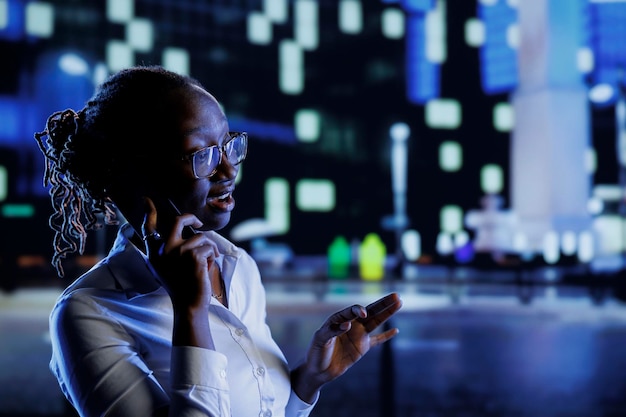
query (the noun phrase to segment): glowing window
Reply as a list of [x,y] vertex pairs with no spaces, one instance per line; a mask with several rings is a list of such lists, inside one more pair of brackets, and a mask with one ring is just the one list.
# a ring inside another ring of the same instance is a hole
[[134,0],[107,0],[107,7],[106,11],[108,20],[115,23],[127,23],[133,18],[134,14]]
[[426,57],[430,62],[437,63],[443,63],[446,59],[447,52],[446,47],[446,34],[445,7],[443,1],[437,1],[437,7],[426,14],[425,24],[426,44]]
[[279,233],[284,233],[288,231],[290,222],[289,201],[289,185],[286,179],[280,178],[271,178],[266,181],[265,188],[265,217],[271,228]]
[[135,50],[142,52],[148,52],[153,48],[154,38],[154,32],[152,23],[147,19],[133,19],[126,27],[126,35],[128,43]]
[[33,205],[29,204],[6,204],[1,207],[1,212],[2,216],[7,217],[33,217],[35,213],[35,209]]
[[361,2],[358,0],[341,0],[339,3],[339,27],[342,32],[349,34],[357,34],[361,32],[363,27],[363,12]]
[[27,34],[43,38],[46,38],[52,36],[54,29],[54,10],[52,5],[45,3],[33,2],[26,5],[26,23],[25,28]]
[[479,47],[483,45],[485,41],[485,26],[483,22],[479,19],[471,18],[466,21],[465,26],[465,40],[468,45],[474,47]]
[[320,138],[321,122],[321,118],[319,112],[311,109],[301,109],[295,113],[295,133],[299,141],[304,142],[315,142]]
[[325,212],[333,210],[336,204],[335,199],[335,187],[333,182],[329,180],[324,180],[302,179],[296,185],[296,204],[301,211],[321,211]]
[[463,211],[459,206],[455,205],[447,205],[441,208],[440,215],[440,227],[443,232],[450,233],[455,233],[461,231],[463,227]]
[[508,103],[499,103],[494,106],[493,113],[493,123],[496,130],[503,132],[508,132],[512,130],[514,126],[514,111],[512,106]]
[[507,44],[511,49],[516,49],[519,47],[521,34],[520,33],[519,25],[517,23],[507,26],[506,36]]
[[427,102],[425,112],[426,122],[428,126],[432,128],[451,129],[455,129],[459,127],[461,123],[461,107],[458,101],[451,99],[434,99]]
[[462,168],[463,158],[462,149],[461,145],[457,142],[451,141],[446,141],[441,144],[439,148],[439,163],[440,167],[443,171],[452,172],[457,171]]
[[8,172],[6,168],[6,167],[0,165],[0,202],[6,200],[8,193],[8,186],[9,188],[8,179]]
[[264,45],[271,43],[273,35],[271,22],[265,14],[257,12],[253,12],[248,15],[247,24],[247,35],[249,42],[253,44]]
[[295,39],[300,46],[306,50],[312,50],[317,48],[319,40],[318,27],[318,5],[316,1],[312,0],[297,0],[294,4],[294,31]]
[[583,73],[589,73],[593,71],[595,63],[594,62],[594,56],[593,51],[589,48],[580,48],[577,53],[577,66],[579,70]]
[[263,7],[266,15],[272,22],[279,23],[284,23],[287,21],[288,13],[288,0],[263,0]]
[[110,40],[106,46],[106,59],[109,69],[114,72],[133,66],[135,62],[132,48],[127,44],[123,42],[115,40]]
[[398,9],[392,8],[388,8],[383,11],[381,15],[381,26],[382,34],[386,37],[392,39],[402,39],[405,35],[405,17],[402,11]]
[[302,49],[297,43],[290,40],[284,40],[280,42],[279,57],[280,65],[279,84],[281,91],[287,94],[299,94],[303,91],[304,85],[303,62],[303,53]]
[[188,75],[190,70],[190,59],[189,54],[186,50],[179,48],[175,48],[171,47],[163,49],[162,61],[162,65],[167,69],[176,72],[180,74]]
[[421,237],[418,231],[409,229],[404,232],[401,237],[401,244],[402,250],[407,260],[412,261],[417,261],[421,255]]
[[8,1],[6,0],[0,0],[0,30],[4,29],[8,26],[9,16]]
[[488,194],[496,194],[501,192],[503,187],[503,172],[501,167],[497,165],[493,164],[489,164],[484,166],[481,170],[481,187],[484,192]]

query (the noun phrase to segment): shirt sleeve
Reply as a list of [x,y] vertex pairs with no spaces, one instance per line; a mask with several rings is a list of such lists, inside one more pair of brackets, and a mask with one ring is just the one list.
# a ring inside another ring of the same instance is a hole
[[218,417],[230,416],[229,392],[225,376],[227,361],[225,355],[205,349],[188,347],[173,348],[171,356],[171,389],[166,393],[144,361],[133,337],[113,318],[89,296],[79,296],[75,293],[60,300],[53,310],[50,319],[52,350],[51,369],[57,378],[62,391],[81,416],[146,416],[169,405],[169,416],[197,417]]
[[227,359],[225,355],[208,349],[193,347],[174,346],[172,350],[171,373],[171,395],[170,416],[199,416],[230,416],[230,402],[229,389],[227,381]]
[[308,417],[314,408],[319,398],[319,391],[313,404],[309,404],[300,399],[296,393],[292,389],[290,397],[285,410],[285,417]]

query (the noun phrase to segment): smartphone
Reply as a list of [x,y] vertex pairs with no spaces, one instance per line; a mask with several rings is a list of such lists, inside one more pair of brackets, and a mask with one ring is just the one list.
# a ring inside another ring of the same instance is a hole
[[[171,198],[160,197],[156,198],[150,197],[155,205],[157,212],[157,230],[172,230],[175,218],[176,217],[182,215],[182,213],[174,203]],[[183,229],[182,238],[187,239],[194,235],[199,233],[197,230],[190,226],[185,226]]]

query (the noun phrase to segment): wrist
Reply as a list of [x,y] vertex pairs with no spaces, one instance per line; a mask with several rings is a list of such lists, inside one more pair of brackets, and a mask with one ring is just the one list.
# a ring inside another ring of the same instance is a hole
[[319,374],[309,371],[305,363],[303,363],[291,371],[291,383],[293,391],[296,393],[301,400],[309,404],[313,404],[320,390],[325,383]]

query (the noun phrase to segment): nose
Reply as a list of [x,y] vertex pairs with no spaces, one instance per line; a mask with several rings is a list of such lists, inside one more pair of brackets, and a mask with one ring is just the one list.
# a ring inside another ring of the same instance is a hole
[[233,165],[222,151],[220,160],[215,173],[210,179],[214,181],[223,180],[231,180],[235,178],[239,170],[239,165]]

